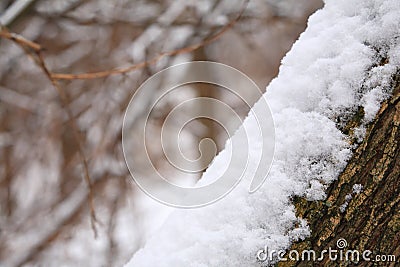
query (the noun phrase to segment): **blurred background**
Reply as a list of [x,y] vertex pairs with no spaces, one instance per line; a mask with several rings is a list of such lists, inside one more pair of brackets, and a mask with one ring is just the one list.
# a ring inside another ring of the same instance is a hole
[[[153,64],[128,72],[95,79],[67,79],[58,81],[66,96],[66,102],[62,99],[42,70],[19,46],[7,39],[0,39],[0,266],[122,266],[145,242],[149,235],[157,229],[172,209],[159,204],[142,193],[132,181],[124,161],[121,144],[121,130],[124,112],[136,89],[148,78],[160,70],[177,63],[195,60],[210,60],[230,65],[247,74],[263,90],[278,72],[281,59],[305,28],[309,15],[323,6],[321,0],[250,0],[243,11],[243,1],[235,0],[4,0],[0,0],[0,22],[10,30],[44,47],[43,56],[49,70],[58,73],[84,73],[129,66],[155,58],[158,54],[201,43],[218,35],[216,40],[193,51],[161,58]],[[179,103],[197,96],[217,98],[228,104],[243,118],[249,110],[246,105],[223,89],[203,84],[180,87],[173,95],[169,95],[154,108],[150,123],[150,137],[149,155],[158,171],[168,174],[177,183],[192,184],[200,178],[202,172],[191,174],[183,173],[169,164],[162,152],[159,135],[166,116]],[[183,154],[194,158],[198,156],[198,144],[201,139],[208,137],[214,140],[218,151],[222,149],[227,137],[220,125],[204,119],[191,122],[182,129],[179,142]],[[81,151],[85,157],[92,186],[90,191],[85,178],[85,171]],[[242,10],[242,15],[234,25],[220,34],[222,29],[236,18]],[[149,93],[151,99],[156,93]]]

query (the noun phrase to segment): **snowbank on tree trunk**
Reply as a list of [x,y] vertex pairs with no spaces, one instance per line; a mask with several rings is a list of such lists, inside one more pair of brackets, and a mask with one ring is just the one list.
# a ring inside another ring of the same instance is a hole
[[[309,233],[306,223],[296,218],[291,199],[294,195],[305,196],[313,200],[324,198],[327,186],[337,177],[351,155],[348,137],[339,130],[361,106],[365,112],[363,123],[355,132],[359,140],[363,137],[364,125],[373,119],[382,101],[389,96],[391,76],[400,65],[400,2],[396,0],[330,0],[325,2],[325,7],[310,17],[308,27],[284,59],[278,77],[272,81],[264,95],[272,109],[276,130],[276,150],[274,163],[265,184],[254,194],[248,194],[249,181],[255,174],[247,172],[244,179],[228,196],[213,205],[193,210],[176,210],[140,251],[136,253],[126,267],[197,266],[258,266],[256,255],[257,251],[267,246],[271,249],[287,249],[293,240],[306,237]],[[202,178],[201,183],[211,181],[228,163],[229,155],[223,151],[217,157]],[[258,135],[250,135],[251,152],[250,159],[255,158],[262,141]],[[251,129],[257,123],[251,113],[242,126]],[[389,58],[389,64],[379,64],[383,58]],[[259,112],[256,104],[253,109],[255,113]]]

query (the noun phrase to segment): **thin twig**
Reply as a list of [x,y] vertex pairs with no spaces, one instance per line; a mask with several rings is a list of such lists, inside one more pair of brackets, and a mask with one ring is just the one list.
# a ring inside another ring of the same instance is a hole
[[12,41],[20,45],[31,48],[32,49],[37,52],[42,50],[42,46],[25,38],[15,33],[12,33],[8,31],[5,27],[0,25],[0,37],[11,40]]
[[166,52],[163,52],[153,58],[149,60],[145,61],[126,67],[88,73],[74,74],[56,73],[52,73],[52,78],[58,80],[64,80],[87,79],[92,79],[103,78],[111,75],[128,73],[154,64],[161,60],[162,58],[172,56],[189,53],[194,51],[201,47],[206,46],[217,40],[226,32],[230,29],[239,21],[243,14],[248,4],[249,0],[246,0],[243,5],[239,13],[236,17],[223,27],[214,35],[198,43],[182,48]]
[[40,45],[30,41],[14,33],[10,33],[5,27],[1,27],[0,36],[12,41],[21,47],[29,57],[33,59],[36,64],[41,68],[44,73],[58,93],[64,105],[65,105],[69,121],[70,121],[74,136],[77,142],[78,146],[78,152],[83,166],[84,172],[84,178],[86,183],[88,187],[88,199],[90,211],[91,225],[93,232],[95,237],[97,237],[97,229],[96,225],[97,219],[94,206],[94,201],[93,188],[89,172],[89,165],[86,157],[84,151],[81,138],[79,134],[78,126],[74,117],[72,111],[69,107],[69,102],[67,94],[64,91],[57,80],[52,77],[52,73],[48,68],[45,62],[44,58],[42,54],[43,49]]
[[71,124],[74,136],[77,142],[78,146],[78,152],[81,158],[83,164],[84,170],[84,178],[89,190],[88,197],[91,219],[91,226],[95,236],[97,239],[97,229],[96,225],[97,219],[94,207],[94,203],[93,188],[89,172],[89,165],[86,157],[84,151],[81,139],[79,135],[78,127],[73,115],[72,110],[70,109],[68,104],[69,102],[68,96],[60,85],[58,81],[53,78],[51,73],[47,67],[42,54],[40,50],[37,54],[40,64],[41,68],[51,82],[53,86],[58,92],[62,100],[66,107],[67,114]]
[[[217,33],[210,37],[198,43],[182,48],[166,52],[162,52],[153,58],[149,60],[138,63],[130,66],[95,72],[77,74],[55,73],[48,70],[48,72],[53,80],[65,80],[88,79],[94,79],[107,77],[111,75],[119,74],[123,74],[137,70],[152,65],[156,63],[165,57],[172,56],[189,53],[194,51],[201,47],[206,46],[217,40],[226,32],[230,29],[239,21],[243,14],[248,4],[249,0],[245,0],[241,9],[236,18],[232,20],[218,31]],[[34,42],[30,41],[19,35],[14,33],[10,33],[5,27],[1,27],[0,36],[15,42],[22,46],[31,48],[37,53],[41,52],[43,49],[40,45]]]

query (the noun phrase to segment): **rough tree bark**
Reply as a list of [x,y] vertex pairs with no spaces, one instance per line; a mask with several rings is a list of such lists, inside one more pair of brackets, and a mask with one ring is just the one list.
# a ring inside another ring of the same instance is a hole
[[[307,220],[312,234],[308,239],[293,244],[290,250],[296,250],[300,253],[304,250],[315,250],[317,254],[327,248],[337,249],[337,239],[344,238],[347,242],[346,249],[362,251],[367,250],[373,251],[370,257],[377,254],[396,255],[396,262],[376,262],[359,260],[359,262],[344,261],[329,261],[328,256],[321,261],[280,261],[277,266],[356,266],[400,266],[400,185],[400,81],[400,72],[393,78],[393,94],[391,98],[383,103],[373,122],[368,127],[366,135],[363,141],[354,152],[353,156],[340,176],[329,188],[327,192],[327,198],[323,201],[309,201],[298,197],[294,199],[297,215]],[[361,109],[352,119],[344,131],[350,132],[353,127],[358,125],[363,113]],[[356,184],[360,184],[364,187],[361,193],[355,194],[352,187]],[[343,210],[345,203],[349,204]]]

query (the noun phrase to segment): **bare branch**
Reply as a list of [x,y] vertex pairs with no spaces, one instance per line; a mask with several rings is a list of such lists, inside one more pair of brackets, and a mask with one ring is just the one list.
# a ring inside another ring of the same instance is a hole
[[0,37],[11,40],[12,41],[20,45],[21,46],[27,47],[34,50],[36,52],[38,52],[42,50],[42,49],[41,45],[26,39],[23,37],[15,33],[12,33],[7,30],[6,27],[0,25]]
[[[167,52],[163,52],[151,59],[146,61],[142,62],[126,67],[118,68],[96,72],[88,73],[74,74],[56,73],[48,72],[52,80],[64,80],[87,79],[94,79],[107,77],[111,75],[128,73],[154,64],[163,58],[183,54],[189,53],[194,51],[201,47],[206,46],[214,42],[219,39],[222,35],[234,26],[240,19],[246,8],[249,1],[246,0],[243,5],[239,13],[236,18],[231,21],[223,27],[215,34],[208,38],[196,44],[191,45],[186,47],[174,50]],[[1,32],[0,36],[17,42],[23,45],[28,46],[32,48],[36,47],[35,51],[40,51],[42,50],[41,46],[35,43],[20,38],[15,40],[9,37],[10,33],[9,32],[7,36],[7,32],[4,28]]]
[[67,94],[64,91],[57,80],[53,78],[51,73],[46,64],[42,54],[42,47],[34,42],[29,41],[22,37],[16,34],[9,32],[5,27],[1,27],[0,36],[10,40],[18,45],[25,51],[27,55],[31,57],[35,62],[42,70],[53,86],[57,91],[61,99],[65,106],[72,129],[73,133],[78,145],[78,150],[84,170],[84,178],[89,189],[88,198],[89,205],[91,218],[91,224],[95,237],[97,237],[97,231],[96,224],[97,220],[95,211],[94,207],[93,192],[92,183],[90,178],[89,169],[89,165],[83,149],[82,141],[79,133],[77,124],[72,112],[69,106],[69,102]]

